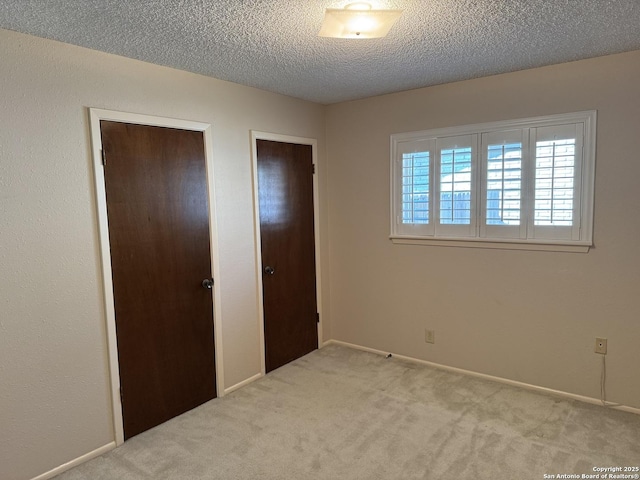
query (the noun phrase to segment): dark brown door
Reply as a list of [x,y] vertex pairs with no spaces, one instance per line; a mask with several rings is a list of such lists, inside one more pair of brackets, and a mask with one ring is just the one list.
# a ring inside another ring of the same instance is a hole
[[312,146],[261,140],[257,140],[257,156],[260,223],[263,275],[263,296],[265,331],[265,351],[267,372],[279,367],[316,349],[318,344],[317,320],[314,219]]
[[212,291],[201,284],[211,277],[209,214],[203,138],[202,132],[102,121],[101,130],[105,162],[105,177],[115,308],[125,438],[129,438],[216,397],[214,355]]

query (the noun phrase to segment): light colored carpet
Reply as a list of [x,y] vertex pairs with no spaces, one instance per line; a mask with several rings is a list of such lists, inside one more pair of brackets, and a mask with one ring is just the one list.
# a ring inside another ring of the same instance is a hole
[[382,479],[391,480],[542,479],[545,475],[593,473],[593,467],[640,465],[640,416],[558,398],[338,346],[330,346],[310,354],[221,399],[217,399],[134,438],[118,448],[55,478],[59,480],[218,479]]

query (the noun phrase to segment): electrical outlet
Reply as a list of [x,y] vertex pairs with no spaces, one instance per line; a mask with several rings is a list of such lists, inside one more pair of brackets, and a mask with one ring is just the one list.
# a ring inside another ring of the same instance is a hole
[[434,344],[435,342],[435,331],[431,330],[425,329],[425,342],[427,343]]
[[605,338],[596,338],[595,347],[594,352],[600,354],[606,355],[607,353],[607,339]]

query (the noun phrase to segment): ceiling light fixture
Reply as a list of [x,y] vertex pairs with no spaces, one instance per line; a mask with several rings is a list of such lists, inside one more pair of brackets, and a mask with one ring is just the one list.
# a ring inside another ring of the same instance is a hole
[[369,3],[360,2],[346,5],[343,9],[326,9],[324,20],[320,31],[319,36],[323,37],[346,38],[356,38],[360,39],[379,38],[386,36],[391,28],[401,15],[402,10],[383,10],[373,9]]

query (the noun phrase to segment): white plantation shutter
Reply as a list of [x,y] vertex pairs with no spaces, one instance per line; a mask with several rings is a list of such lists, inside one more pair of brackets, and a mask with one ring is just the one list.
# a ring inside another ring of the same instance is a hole
[[482,162],[483,167],[481,181],[481,213],[480,236],[484,238],[526,238],[527,223],[523,213],[523,207],[525,200],[525,189],[523,175],[523,164],[527,154],[528,144],[528,137],[522,129],[491,132],[482,134]]
[[437,165],[436,200],[435,211],[439,214],[435,229],[436,235],[458,237],[468,237],[475,236],[476,222],[476,198],[477,198],[475,173],[477,160],[477,135],[465,135],[437,139],[436,143],[437,157]]
[[397,145],[395,162],[393,170],[393,177],[399,180],[392,185],[394,192],[395,202],[394,215],[392,229],[399,233],[411,236],[433,235],[434,229],[432,218],[433,209],[431,196],[433,169],[433,151],[436,140],[405,141]]
[[581,191],[582,136],[583,124],[571,124],[531,129],[531,140],[535,161],[531,163],[533,182],[533,211],[529,221],[529,237],[540,239],[579,239],[580,231]]
[[402,157],[402,211],[401,220],[403,224],[429,224],[430,217],[429,210],[430,198],[429,200],[430,178],[430,151],[425,152],[405,153]]
[[593,111],[392,135],[392,215],[391,238],[429,239],[441,241],[461,241],[516,243],[582,247],[570,251],[587,251],[592,242],[593,198],[595,163],[595,130],[596,112]]

